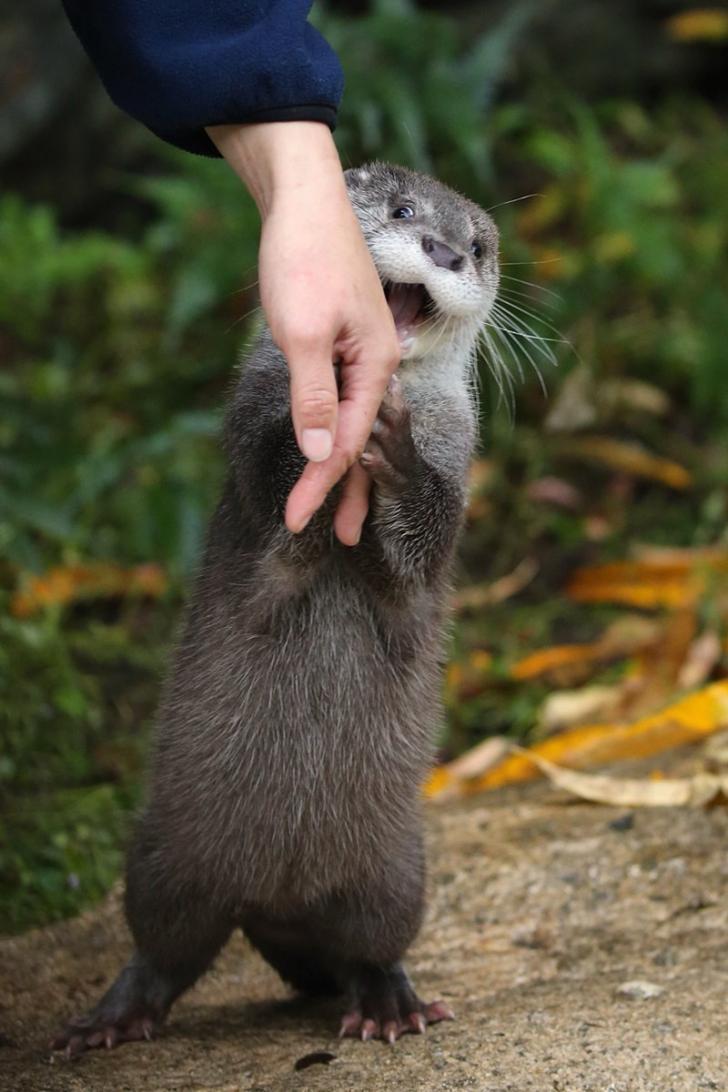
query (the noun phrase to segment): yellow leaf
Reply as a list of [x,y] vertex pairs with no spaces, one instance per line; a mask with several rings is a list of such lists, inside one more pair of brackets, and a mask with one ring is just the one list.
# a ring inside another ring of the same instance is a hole
[[155,564],[146,564],[127,569],[108,563],[56,567],[39,576],[27,577],[23,580],[21,589],[16,592],[11,601],[10,610],[15,617],[22,618],[28,617],[47,607],[66,605],[83,599],[142,595],[157,597],[163,594],[167,585],[167,579],[161,567]]
[[597,642],[593,644],[574,644],[558,646],[539,650],[526,656],[512,666],[510,673],[513,678],[521,681],[538,677],[564,667],[584,663],[590,663],[599,658],[599,646]]
[[574,439],[561,441],[559,451],[568,456],[574,456],[596,462],[627,474],[660,482],[676,490],[686,490],[692,483],[692,476],[685,468],[671,460],[653,455],[637,444],[616,440],[606,436],[587,436]]
[[627,725],[592,725],[574,729],[539,743],[523,753],[509,756],[503,762],[468,785],[468,792],[489,789],[534,778],[538,773],[530,756],[577,768],[585,768],[623,759],[647,757],[686,743],[696,742],[728,725],[728,680],[723,680],[686,697],[656,714]]
[[665,24],[670,37],[677,41],[687,42],[698,41],[723,41],[728,40],[728,10],[716,8],[704,8],[684,11],[668,19]]
[[658,627],[652,622],[638,616],[627,616],[612,623],[598,640],[590,643],[555,646],[531,653],[512,666],[510,673],[513,678],[520,680],[530,679],[568,667],[599,662],[626,656],[654,643],[658,636]]
[[678,580],[669,582],[662,581],[658,584],[644,585],[625,582],[600,586],[588,585],[580,586],[575,580],[567,589],[567,594],[576,602],[605,602],[622,603],[647,609],[660,607],[677,608],[687,607],[694,603],[698,594],[698,589]]
[[437,797],[443,794],[445,790],[452,786],[455,780],[449,771],[446,765],[440,765],[433,769],[423,787],[424,796],[431,798]]
[[671,552],[664,557],[653,556],[651,560],[617,562],[580,569],[575,572],[566,590],[568,596],[578,602],[618,602],[646,608],[664,607],[675,608],[690,607],[706,591],[709,581],[717,575],[728,572],[728,554],[715,552],[692,555],[687,553],[677,556]]

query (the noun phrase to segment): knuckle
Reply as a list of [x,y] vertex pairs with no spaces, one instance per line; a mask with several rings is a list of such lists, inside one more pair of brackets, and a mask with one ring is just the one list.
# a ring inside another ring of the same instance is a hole
[[295,322],[282,328],[279,332],[279,342],[287,353],[315,353],[327,346],[330,339],[328,329],[312,320],[301,322]]
[[303,389],[296,400],[299,413],[307,419],[330,417],[337,407],[338,398],[335,391],[322,387]]

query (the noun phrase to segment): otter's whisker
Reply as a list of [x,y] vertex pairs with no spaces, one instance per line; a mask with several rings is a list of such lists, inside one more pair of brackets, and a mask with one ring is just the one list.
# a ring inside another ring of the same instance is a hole
[[502,273],[500,278],[514,281],[549,295],[559,298],[559,294],[552,289],[550,289],[541,284],[525,279]]
[[[537,362],[529,349],[528,344],[523,344],[518,342],[518,349],[525,357],[538,378],[542,390],[546,395],[547,389],[541,371]],[[489,324],[490,328],[497,333],[500,337],[510,348],[512,353],[516,355],[511,338],[513,336],[519,336],[516,332],[510,329],[497,326],[493,324]],[[523,375],[519,365],[519,376],[523,381]]]
[[528,320],[532,320],[536,325],[550,331],[557,336],[549,337],[545,334],[538,334],[541,341],[558,343],[564,345],[570,345],[568,337],[564,337],[559,329],[535,312],[519,304],[514,304],[513,300],[507,298],[493,308],[493,312],[499,314],[518,328],[530,334],[536,334],[537,330]]
[[485,211],[489,213],[495,209],[499,208],[533,198],[543,196],[543,193],[531,193],[507,200],[506,200],[488,207]]
[[434,338],[430,349],[430,353],[439,346],[452,331],[456,321],[455,316],[447,315],[437,312],[434,333]]
[[523,354],[531,363],[533,368],[538,370],[532,351],[540,355],[543,361],[554,367],[558,366],[558,362],[550,346],[542,344],[535,336],[513,327],[494,324],[494,328],[498,329],[499,333]]
[[512,297],[520,301],[542,307],[555,308],[561,301],[561,297],[554,293],[551,293],[549,298],[541,299],[534,299],[534,291],[516,288],[512,286],[507,286],[501,285],[499,289],[499,300],[508,302]]
[[526,306],[521,302],[517,302],[510,299],[501,297],[500,302],[501,309],[507,312],[517,312],[547,329],[549,329],[560,336],[559,330],[539,313]]
[[500,337],[497,343],[493,334],[500,334],[497,328],[488,323],[483,326],[481,333],[481,337],[488,351],[486,357],[489,369],[499,389],[501,396],[505,397],[507,388],[509,409],[513,411],[514,399],[513,389],[514,383],[511,369],[504,359],[501,346],[505,347],[512,357],[519,380],[523,381],[523,374],[520,362],[512,347]]
[[260,312],[260,308],[256,305],[234,320],[226,330],[226,335],[231,333],[236,327],[246,321],[252,316]]
[[560,256],[556,256],[544,259],[534,259],[521,261],[505,262],[498,262],[501,269],[505,267],[531,265],[550,264],[561,260]]
[[[494,313],[494,317],[502,323],[499,328],[502,332],[527,342],[549,363],[554,366],[558,366],[558,360],[550,344],[554,339],[543,338],[523,327],[510,317],[504,316],[500,313]],[[504,318],[511,325],[502,325]]]

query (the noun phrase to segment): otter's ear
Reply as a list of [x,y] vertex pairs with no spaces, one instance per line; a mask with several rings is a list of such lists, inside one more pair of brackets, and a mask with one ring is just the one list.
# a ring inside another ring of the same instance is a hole
[[370,173],[366,168],[362,167],[350,168],[343,173],[348,190],[355,190],[370,179]]

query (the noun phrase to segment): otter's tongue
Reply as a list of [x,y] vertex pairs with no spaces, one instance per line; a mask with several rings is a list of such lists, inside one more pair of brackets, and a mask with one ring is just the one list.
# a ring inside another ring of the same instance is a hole
[[387,293],[388,302],[398,331],[402,331],[414,325],[420,314],[425,304],[425,290],[423,285],[407,284],[392,284]]

